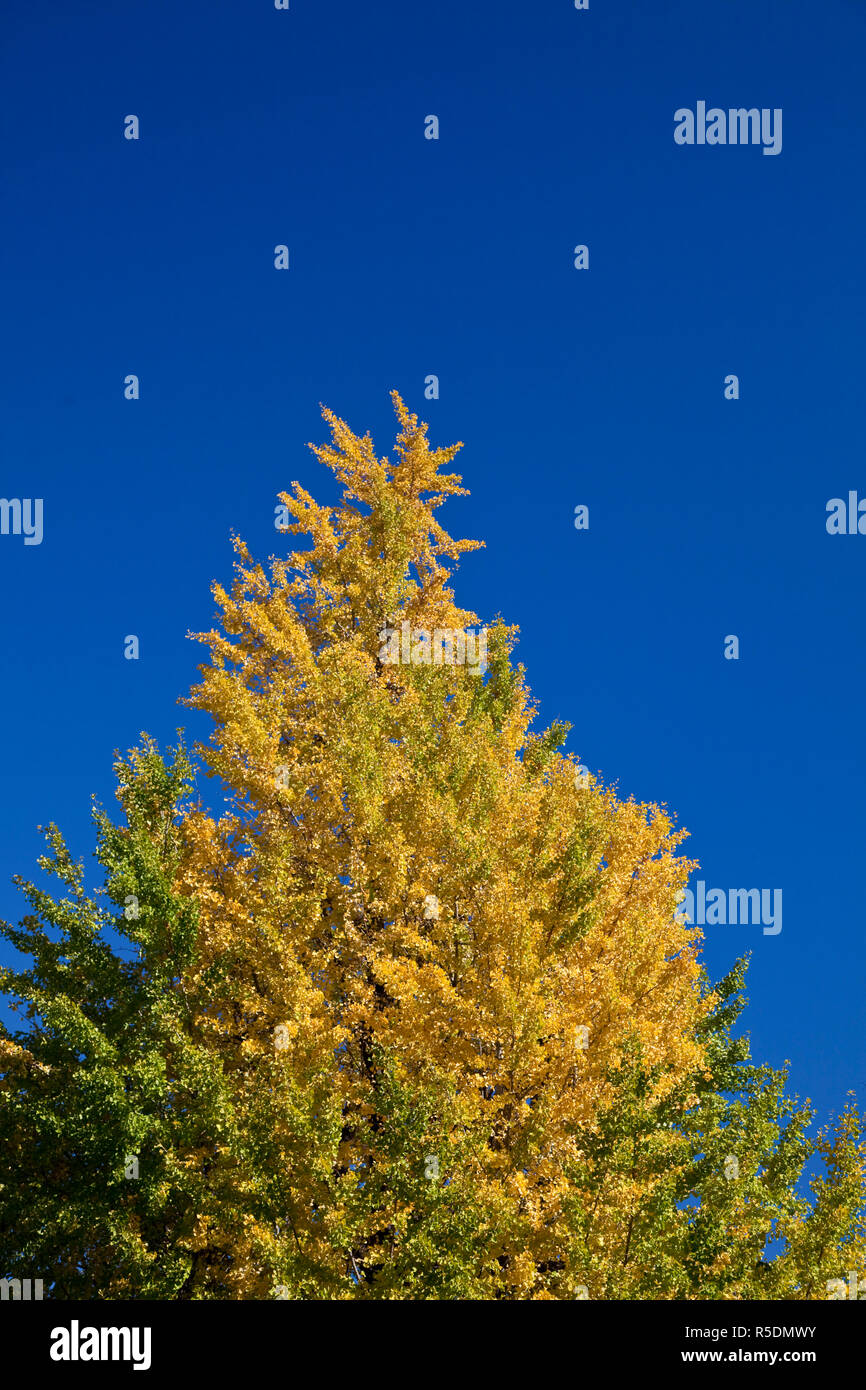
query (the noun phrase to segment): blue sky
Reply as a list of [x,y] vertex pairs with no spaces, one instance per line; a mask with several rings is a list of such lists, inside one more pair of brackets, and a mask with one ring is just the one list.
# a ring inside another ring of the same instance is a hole
[[[262,0],[63,4],[5,0],[0,78],[5,175],[2,496],[44,499],[43,544],[0,535],[4,654],[0,914],[16,919],[25,908],[8,879],[34,871],[39,823],[57,820],[77,854],[91,854],[90,793],[113,806],[112,754],[148,730],[165,744],[178,724],[203,737],[207,723],[177,706],[204,654],[185,634],[211,625],[210,581],[230,578],[232,527],[264,558],[281,546],[272,524],[277,492],[296,478],[323,500],[337,494],[304,443],[325,438],[317,403],[328,404],[387,453],[392,440],[391,387],[430,422],[434,443],[465,442],[459,465],[472,495],[440,513],[450,533],[486,539],[458,573],[457,600],[487,619],[498,613],[521,626],[520,653],[545,721],[571,721],[570,749],[624,792],[674,808],[708,887],[783,889],[783,931],[770,937],[757,926],[707,927],[706,962],[714,977],[751,949],[748,1025],[757,1058],[792,1062],[792,1087],[828,1114],[864,1083],[863,741],[865,537],[826,534],[826,501],[865,487],[862,373],[866,7],[858,0],[728,0],[722,9],[681,0],[502,3],[293,0],[287,13]],[[676,145],[674,110],[707,106],[783,109],[783,150]],[[274,246],[290,246],[291,270],[274,270]],[[123,638],[140,637],[140,660],[123,660]],[[126,374],[139,375],[141,399],[124,400]],[[739,635],[740,660],[723,659],[726,635]],[[589,270],[574,270],[574,245],[589,246]],[[140,117],[140,140],[123,139],[126,115]],[[575,505],[590,507],[589,530],[574,530]],[[440,140],[424,139],[426,115],[440,117]],[[440,399],[424,401],[427,375],[439,375]],[[723,398],[727,374],[739,376],[740,399]]]

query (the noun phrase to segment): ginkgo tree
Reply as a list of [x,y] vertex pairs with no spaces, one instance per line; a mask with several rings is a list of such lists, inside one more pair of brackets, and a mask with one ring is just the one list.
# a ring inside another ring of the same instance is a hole
[[[831,1281],[863,1266],[864,1138],[855,1107],[810,1141],[811,1110],[786,1094],[784,1074],[751,1064],[746,1043],[731,1034],[742,1004],[742,965],[713,990],[699,964],[700,935],[677,908],[693,863],[679,853],[683,838],[666,809],[621,798],[562,752],[568,725],[533,731],[537,711],[513,654],[517,630],[458,608],[450,583],[459,558],[479,543],[453,540],[437,521],[439,507],[464,491],[450,468],[458,448],[431,448],[426,427],[393,395],[399,430],[391,459],[326,410],[332,441],[313,451],[344,487],[337,506],[323,506],[297,484],[281,497],[286,530],[303,544],[264,567],[239,539],[233,585],[215,587],[219,626],[200,636],[210,653],[187,703],[213,718],[212,741],[197,754],[229,803],[218,816],[189,795],[193,769],[183,749],[167,764],[149,741],[117,765],[125,825],[97,813],[104,896],[90,899],[58,838],[54,848],[72,896],[60,903],[28,887],[36,914],[5,935],[36,964],[3,976],[28,1025],[1,1035],[0,1158],[38,1156],[31,1185],[0,1189],[0,1261],[11,1274],[48,1275],[67,1296],[214,1298],[824,1298]],[[813,1153],[826,1161],[807,1198],[800,1177]],[[135,964],[118,965],[117,936],[135,942]],[[138,1180],[118,1176],[130,1145],[138,1156]]]

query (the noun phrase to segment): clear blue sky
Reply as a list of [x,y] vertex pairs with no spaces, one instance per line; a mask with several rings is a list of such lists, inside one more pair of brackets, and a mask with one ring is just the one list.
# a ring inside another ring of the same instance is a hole
[[[434,442],[465,441],[461,469],[473,495],[441,513],[450,532],[487,540],[458,574],[458,601],[521,625],[520,653],[545,720],[571,720],[570,748],[623,792],[676,809],[709,887],[783,888],[783,932],[769,937],[756,926],[707,927],[706,961],[714,977],[751,948],[749,1028],[756,1057],[792,1064],[792,1086],[828,1113],[864,1082],[864,537],[826,534],[826,500],[865,488],[863,392],[866,5],[860,0],[727,0],[723,7],[684,1],[518,1],[294,0],[286,13],[267,0],[148,0],[147,5],[4,1],[0,79],[4,196],[2,496],[45,499],[43,544],[0,535],[4,668],[0,914],[17,919],[24,907],[8,878],[33,871],[40,823],[57,819],[78,855],[91,853],[90,793],[113,806],[112,752],[149,730],[164,744],[179,724],[201,737],[207,724],[176,705],[203,654],[184,634],[211,625],[210,580],[231,578],[231,527],[263,558],[281,545],[272,523],[277,492],[296,478],[323,499],[336,494],[304,443],[323,439],[320,400],[390,448],[392,386],[430,422]],[[783,109],[783,152],[674,144],[674,111],[697,104]],[[126,374],[140,376],[141,400],[123,400]],[[123,638],[140,636],[140,661],[123,660]],[[291,270],[274,270],[274,246],[290,246]],[[590,270],[573,269],[575,244],[590,246]],[[740,661],[723,659],[725,635],[740,636]],[[574,530],[575,504],[590,506],[590,530]],[[439,375],[441,399],[424,402],[424,378]],[[726,374],[739,375],[740,400],[723,399]],[[140,117],[141,139],[122,138],[126,115]],[[440,140],[424,140],[426,115],[439,115]]]

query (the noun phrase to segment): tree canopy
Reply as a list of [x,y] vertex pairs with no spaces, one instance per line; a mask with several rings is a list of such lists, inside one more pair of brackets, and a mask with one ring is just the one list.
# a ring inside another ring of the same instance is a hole
[[[517,629],[458,608],[450,585],[458,560],[479,542],[451,539],[436,519],[442,503],[465,492],[451,466],[459,446],[437,449],[395,392],[398,435],[391,460],[325,409],[332,442],[313,451],[344,487],[338,506],[322,506],[298,484],[280,498],[296,550],[263,566],[239,539],[232,587],[213,586],[219,613],[189,706],[212,716],[211,742],[189,754],[182,738],[164,757],[148,737],[116,764],[120,819],[93,811],[101,884],[91,892],[53,824],[40,867],[61,885],[57,893],[21,880],[31,913],[0,931],[27,963],[0,972],[21,1027],[0,1030],[0,1274],[42,1277],[54,1298],[669,1299],[826,1298],[828,1282],[864,1265],[864,1134],[854,1104],[811,1139],[812,1108],[787,1094],[785,1073],[754,1064],[735,1028],[743,1005],[744,961],[713,988],[699,962],[700,934],[677,908],[693,863],[679,852],[685,835],[666,808],[623,798],[563,752],[568,724],[533,732],[537,712],[514,652]],[[203,785],[218,787],[227,802],[218,815],[202,803]],[[815,1156],[822,1164],[804,1196],[803,1168]]]

